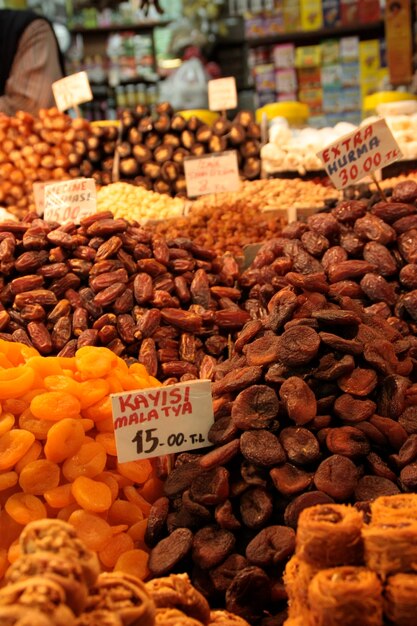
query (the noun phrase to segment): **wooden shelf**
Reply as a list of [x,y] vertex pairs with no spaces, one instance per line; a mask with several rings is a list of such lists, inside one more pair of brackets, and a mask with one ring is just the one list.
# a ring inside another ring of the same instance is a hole
[[226,47],[246,45],[250,48],[290,42],[299,44],[302,43],[316,42],[322,39],[358,35],[360,37],[369,36],[369,38],[384,34],[384,20],[378,20],[378,21],[365,24],[353,24],[331,28],[325,28],[309,31],[297,31],[279,34],[271,36],[256,38],[219,38],[218,43],[218,47]]
[[152,32],[155,28],[167,26],[171,22],[168,20],[162,20],[160,21],[147,21],[129,24],[124,23],[122,24],[113,24],[105,26],[99,26],[91,28],[79,26],[76,25],[70,28],[70,32],[74,34],[82,34],[99,36],[105,34],[115,32],[134,32],[141,33]]

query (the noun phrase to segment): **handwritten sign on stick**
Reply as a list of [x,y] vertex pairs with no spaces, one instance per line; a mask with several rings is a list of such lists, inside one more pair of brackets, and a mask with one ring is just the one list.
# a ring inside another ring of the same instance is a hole
[[234,192],[239,190],[241,184],[239,174],[237,155],[236,151],[227,151],[199,157],[189,157],[184,160],[184,166],[187,189],[187,195],[191,198],[207,194],[223,192]]
[[114,429],[118,460],[122,463],[141,459],[158,457],[176,452],[182,452],[212,445],[208,440],[208,432],[214,421],[211,390],[211,381],[189,381],[188,382],[142,390],[112,394],[111,398]]
[[96,186],[93,178],[79,178],[55,183],[47,184],[44,189],[44,220],[49,221],[63,223],[70,222],[79,223],[82,218],[97,212]]
[[61,112],[86,102],[91,101],[93,97],[87,73],[83,71],[68,76],[56,81],[52,85],[52,89],[57,107]]
[[236,79],[233,77],[228,77],[208,81],[208,89],[209,109],[213,111],[225,111],[229,109],[236,109],[238,102],[237,96]]
[[328,174],[336,188],[340,189],[355,184],[367,176],[397,160],[401,159],[403,155],[385,120],[381,119],[373,123],[361,127],[336,141],[317,154],[321,159]]

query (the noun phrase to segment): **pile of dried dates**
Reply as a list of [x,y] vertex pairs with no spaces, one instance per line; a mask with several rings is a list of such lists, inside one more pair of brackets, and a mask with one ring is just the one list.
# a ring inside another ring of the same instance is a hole
[[240,277],[248,297],[244,305],[251,316],[235,341],[232,357],[217,366],[213,386],[215,421],[208,437],[215,447],[208,452],[180,454],[165,484],[165,495],[151,509],[146,538],[152,549],[149,566],[155,577],[186,568],[191,572],[193,582],[214,604],[223,605],[251,623],[280,623],[277,617],[285,600],[281,573],[293,550],[298,516],[305,507],[321,503],[351,502],[367,514],[369,502],[379,496],[417,490],[417,184],[408,182],[398,185],[387,203],[375,198],[340,202],[330,213],[316,214],[305,223],[297,222],[285,228],[280,238],[269,241],[259,252],[252,266]]

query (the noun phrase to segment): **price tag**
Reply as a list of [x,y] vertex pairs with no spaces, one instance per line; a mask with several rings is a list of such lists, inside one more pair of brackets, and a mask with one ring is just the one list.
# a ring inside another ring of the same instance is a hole
[[217,153],[200,157],[187,157],[184,161],[184,166],[187,190],[187,195],[191,198],[207,194],[223,192],[234,192],[239,190],[241,184],[239,174],[237,155],[236,151],[225,151],[227,152]]
[[362,127],[342,137],[317,154],[323,162],[328,175],[337,189],[343,188],[355,184],[362,179],[380,169],[402,158],[402,153],[385,120],[381,119],[373,123]]
[[71,180],[48,184],[44,187],[44,219],[47,221],[59,222],[62,224],[69,222],[79,223],[82,218],[97,212],[97,202],[96,187],[94,179],[90,178],[80,178]]
[[228,77],[208,81],[208,91],[209,109],[213,111],[223,111],[237,108],[238,101],[237,97],[236,80],[234,77]]
[[34,182],[32,187],[36,212],[39,216],[43,216],[44,211],[45,197],[45,187],[49,184],[51,184],[55,181],[45,181],[47,182],[41,181],[43,182]]
[[114,429],[118,461],[122,463],[205,447],[213,445],[208,441],[208,432],[214,421],[210,381],[191,381],[189,382],[143,390],[111,394]]
[[86,102],[91,101],[93,97],[87,73],[83,71],[68,76],[52,83],[52,89],[57,107],[61,112]]

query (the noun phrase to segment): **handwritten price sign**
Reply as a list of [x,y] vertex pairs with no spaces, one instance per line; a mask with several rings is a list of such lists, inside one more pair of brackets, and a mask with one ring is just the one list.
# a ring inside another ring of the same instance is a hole
[[187,189],[187,195],[191,198],[207,194],[225,192],[234,192],[239,190],[241,184],[239,174],[237,155],[236,151],[227,151],[225,152],[212,154],[201,157],[189,157],[184,160],[184,166]]
[[57,222],[63,224],[67,222],[79,223],[82,218],[97,212],[96,186],[93,178],[80,178],[46,185],[44,189],[44,218],[46,221]]
[[397,143],[383,118],[371,124],[359,128],[330,145],[318,154],[323,162],[328,175],[337,189],[341,189],[354,184],[377,170],[386,166],[402,158],[402,154]]
[[158,457],[176,452],[181,452],[212,445],[208,440],[208,432],[214,421],[210,381],[193,381],[144,390],[112,394],[111,398],[117,454],[119,462],[127,462],[141,459]]
[[208,91],[209,109],[213,111],[225,111],[229,109],[235,109],[238,103],[237,94],[236,81],[234,77],[228,77],[208,81]]
[[60,111],[65,111],[78,105],[92,100],[93,96],[90,85],[87,73],[83,71],[71,75],[54,82],[52,85],[52,89],[57,107]]

